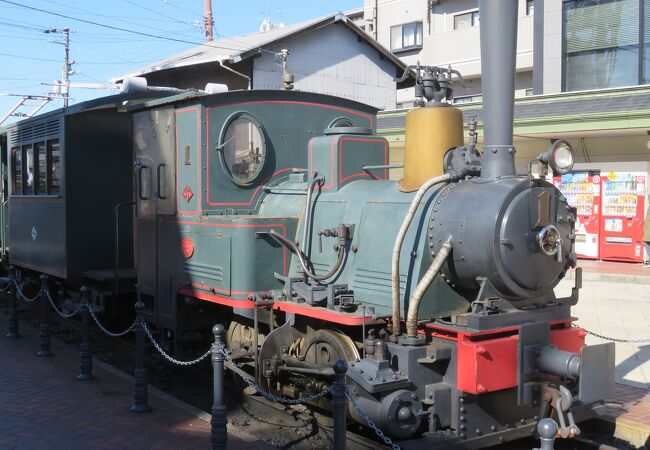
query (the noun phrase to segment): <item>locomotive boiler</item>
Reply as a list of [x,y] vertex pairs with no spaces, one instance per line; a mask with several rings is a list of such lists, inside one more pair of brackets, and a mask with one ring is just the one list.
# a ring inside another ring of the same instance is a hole
[[[400,181],[389,180],[389,147],[386,139],[376,134],[376,108],[325,95],[293,91],[240,91],[206,95],[194,91],[148,99],[116,108],[131,121],[134,170],[120,186],[136,205],[132,232],[120,235],[132,237],[137,288],[147,307],[149,323],[168,348],[198,352],[206,349],[214,323],[226,323],[229,356],[251,379],[273,394],[298,398],[322,391],[333,379],[332,363],[340,359],[348,362],[347,383],[351,397],[381,429],[406,448],[480,448],[531,435],[539,420],[549,416],[557,421],[561,438],[579,434],[579,422],[597,415],[614,384],[614,344],[584,346],[585,331],[572,325],[571,306],[576,304],[581,283],[580,268],[575,269],[575,285],[569,298],[557,298],[553,289],[576,265],[574,224],[576,212],[558,190],[539,175],[516,175],[513,140],[514,84],[517,0],[480,0],[484,140],[481,149],[473,138],[465,146],[461,111],[450,106],[452,69],[416,67],[417,107],[407,112],[404,175]],[[559,141],[537,159],[542,171],[566,172],[573,164],[569,144]],[[37,254],[36,239],[26,239],[31,225],[15,217],[11,237],[22,236],[26,256]],[[95,297],[117,300],[114,289],[98,286]],[[110,214],[118,200],[112,193],[101,207]],[[366,426],[366,418],[350,407],[350,419]],[[319,398],[310,405],[326,412],[329,401]],[[25,273],[39,266],[14,262]],[[75,274],[75,280],[88,280],[88,272]],[[61,150],[75,141],[65,138]],[[73,167],[71,153],[65,167]]]

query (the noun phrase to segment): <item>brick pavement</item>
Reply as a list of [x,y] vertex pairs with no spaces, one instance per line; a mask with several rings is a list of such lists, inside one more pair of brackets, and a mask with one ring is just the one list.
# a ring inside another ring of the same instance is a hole
[[[572,310],[573,315],[578,317],[578,324],[585,329],[613,338],[628,339],[648,339],[648,342],[625,343],[616,342],[616,391],[608,400],[607,418],[616,424],[615,435],[639,446],[650,444],[650,269],[637,264],[619,263],[595,261],[579,261],[579,265],[583,268],[583,286],[579,303]],[[573,283],[572,275],[558,285],[555,292],[560,297],[568,294]],[[589,334],[586,340],[587,344],[597,344],[605,341]]]
[[[21,323],[21,339],[8,339],[3,336],[6,331],[6,316],[0,313],[0,450],[27,449],[67,450],[74,449],[196,449],[209,448],[210,440],[209,416],[193,411],[191,407],[152,390],[149,400],[154,412],[137,414],[129,411],[132,400],[132,385],[129,380],[116,374],[115,370],[95,365],[94,372],[96,380],[83,382],[75,379],[78,369],[78,353],[71,347],[55,340],[53,344],[54,357],[37,358],[38,340],[36,330]],[[268,448],[267,444],[229,428],[229,448],[250,450]]]

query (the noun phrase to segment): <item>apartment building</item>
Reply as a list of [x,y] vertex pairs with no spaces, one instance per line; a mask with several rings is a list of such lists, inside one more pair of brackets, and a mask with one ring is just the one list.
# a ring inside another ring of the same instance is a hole
[[[587,256],[593,258],[617,258],[622,261],[639,261],[643,260],[642,222],[648,204],[643,195],[650,194],[650,22],[650,0],[518,0],[519,21],[516,66],[516,93],[514,113],[514,138],[516,164],[519,173],[525,173],[531,162],[556,139],[568,139],[575,151],[577,173],[565,175],[561,183],[567,190],[566,195],[583,211],[576,226],[578,239]],[[464,74],[465,86],[454,84],[455,101],[466,119],[476,117],[479,124],[479,146],[481,142],[482,107],[478,0],[364,0],[363,19],[357,17],[355,22],[407,64],[450,66]],[[377,129],[390,141],[390,162],[397,165],[403,161],[405,146],[404,128],[406,111],[413,106],[414,94],[412,89],[398,91],[398,109],[380,112]],[[393,169],[390,177],[401,178],[401,169]]]
[[[516,97],[640,85],[650,83],[650,0],[520,0],[516,71]],[[364,0],[363,22],[358,22],[366,31],[406,63],[443,66],[450,65],[461,72],[465,79],[465,86],[455,83],[456,103],[479,101],[481,92],[479,31],[480,19],[477,0]],[[410,107],[413,100],[413,89],[398,93],[398,106]]]

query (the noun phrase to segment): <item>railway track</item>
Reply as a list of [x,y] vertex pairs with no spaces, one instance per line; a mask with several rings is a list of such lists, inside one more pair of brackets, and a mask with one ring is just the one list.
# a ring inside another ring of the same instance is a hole
[[[265,433],[255,433],[257,437],[266,441],[270,444],[285,449],[309,449],[330,448],[332,440],[332,429],[326,426],[328,418],[316,415],[307,408],[300,405],[287,406],[271,402],[259,395],[252,395],[241,392],[241,386],[233,379],[226,377],[225,391],[229,414],[229,423],[258,430],[268,429]],[[212,376],[209,362],[181,368],[168,364],[153,348],[147,347],[147,356],[150,384],[209,414],[211,404],[211,397]],[[135,344],[132,333],[122,338],[109,337],[92,324],[89,331],[93,346],[93,352],[95,357],[127,373],[132,373],[135,355]],[[49,317],[52,327],[52,337],[68,345],[77,345],[81,324],[76,318],[64,319],[54,313],[50,313]],[[388,448],[378,441],[351,431],[347,431],[348,448],[352,450],[365,450]],[[38,305],[19,304],[19,315],[21,322],[34,327],[38,327]],[[6,299],[2,298],[2,306],[7,306]],[[181,390],[176,386],[184,386]]]
[[[327,426],[329,418],[318,414],[301,405],[283,405],[271,402],[259,395],[252,395],[242,392],[240,383],[226,377],[226,401],[229,412],[229,421],[232,425],[254,429],[257,437],[276,447],[286,449],[320,449],[331,448],[332,429]],[[153,348],[148,348],[147,359],[151,384],[162,390],[203,411],[209,412],[211,405],[211,391],[212,377],[209,363],[205,362],[199,365],[180,368],[169,364]],[[135,346],[132,333],[122,338],[113,338],[104,334],[93,324],[90,328],[90,334],[93,344],[95,357],[127,373],[131,373],[134,364]],[[68,345],[74,345],[78,342],[77,335],[81,329],[81,323],[74,319],[64,319],[52,312],[49,319],[53,325],[53,336]],[[611,450],[622,448],[600,443],[598,437],[576,437],[570,441],[557,440],[555,450]],[[390,448],[372,437],[349,430],[347,434],[348,448],[352,450],[364,450]],[[36,305],[20,304],[20,320],[32,326],[38,326],[38,313]],[[538,446],[539,442],[531,438],[505,444],[499,448],[504,450],[527,449]],[[1,306],[7,306],[4,296]]]

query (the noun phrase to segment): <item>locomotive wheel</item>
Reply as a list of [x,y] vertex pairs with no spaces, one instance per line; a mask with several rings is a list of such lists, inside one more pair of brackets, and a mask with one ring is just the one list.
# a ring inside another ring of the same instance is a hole
[[[240,368],[252,376],[255,372],[254,365],[256,364],[254,350],[254,329],[252,325],[252,321],[248,321],[243,318],[233,318],[228,328],[226,335],[226,344],[228,349],[232,351],[235,359],[241,354],[252,353],[245,358],[251,359],[252,363],[243,366]],[[233,380],[237,386],[243,389],[245,393],[250,395],[257,393],[243,382],[238,375],[231,371]],[[260,345],[264,342],[265,334],[260,332],[258,339]]]
[[323,329],[306,336],[302,345],[301,354],[305,361],[313,364],[319,367],[331,367],[338,358],[347,361],[359,359],[359,352],[352,339],[338,330]]

